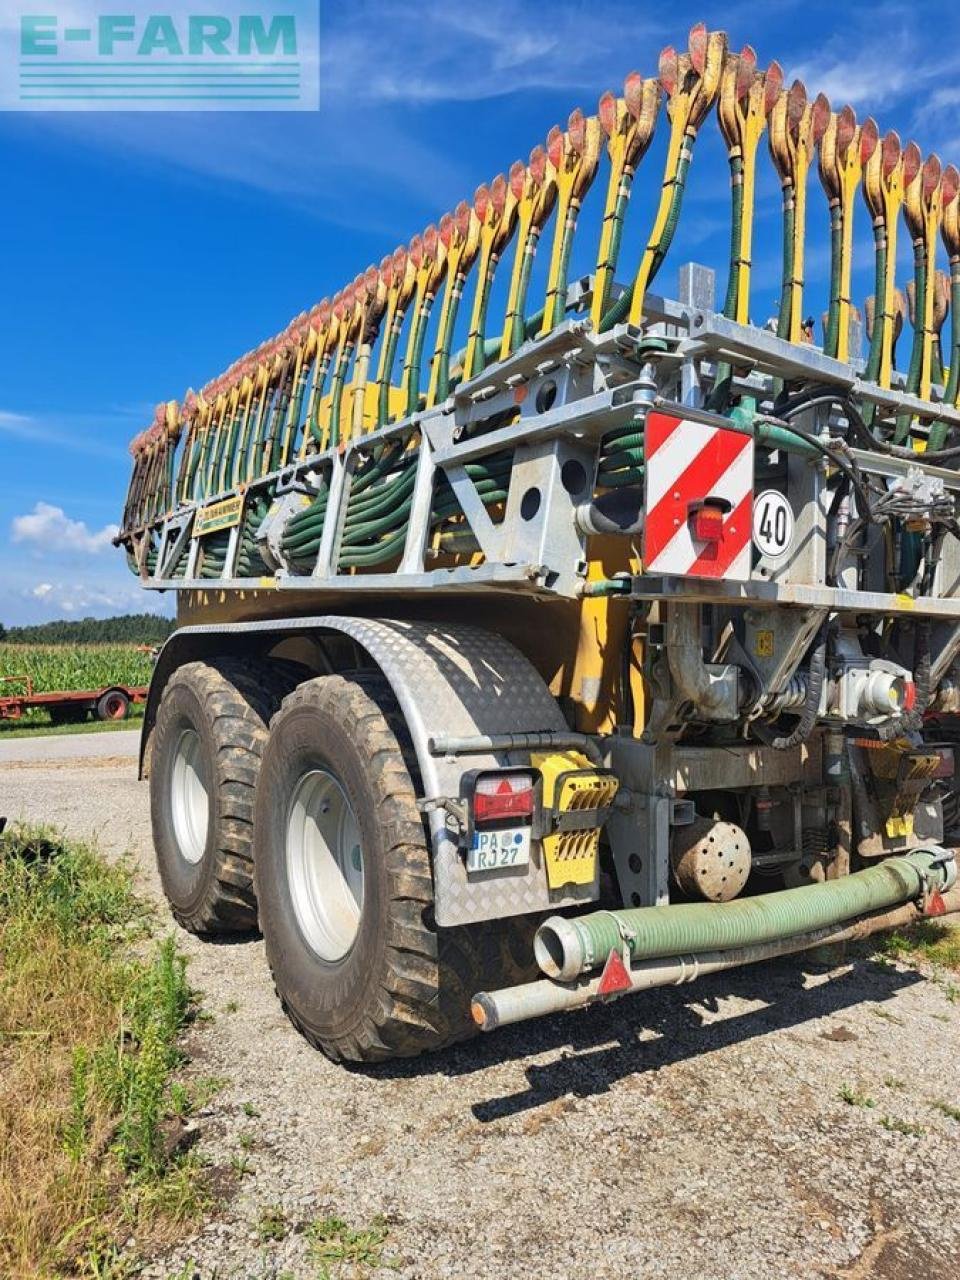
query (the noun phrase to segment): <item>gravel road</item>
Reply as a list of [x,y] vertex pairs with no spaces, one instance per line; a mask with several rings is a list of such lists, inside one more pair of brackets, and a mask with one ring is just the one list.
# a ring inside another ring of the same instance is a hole
[[[273,993],[260,940],[205,945],[181,933],[193,980],[215,1020],[193,1033],[191,1074],[223,1078],[223,1087],[200,1117],[201,1149],[214,1165],[227,1202],[196,1235],[147,1266],[147,1280],[178,1276],[191,1260],[201,1280],[260,1280],[315,1276],[304,1228],[317,1218],[335,1214],[360,1229],[382,1214],[390,1228],[383,1255],[390,1268],[332,1270],[331,1275],[480,1278],[671,1277],[677,1280],[750,1280],[774,1276],[932,1280],[960,1275],[956,1194],[960,1179],[960,1124],[935,1104],[960,1105],[960,1002],[950,984],[865,958],[830,970],[810,962],[784,962],[718,976],[693,987],[659,991],[606,1008],[520,1026],[431,1058],[366,1071],[337,1068],[306,1046],[285,1020]],[[42,761],[36,739],[21,742],[18,760],[0,759],[0,813],[57,823],[76,835],[96,835],[108,855],[132,851],[148,892],[160,898],[151,852],[147,790],[130,759],[99,755],[104,738],[58,739],[56,762]],[[290,1229],[281,1241],[260,1243],[256,1226],[264,1209],[280,1205]]]
[[68,759],[101,759],[105,757],[137,759],[139,751],[140,730],[107,730],[100,733],[45,735],[0,740],[0,767],[6,764],[42,764]]

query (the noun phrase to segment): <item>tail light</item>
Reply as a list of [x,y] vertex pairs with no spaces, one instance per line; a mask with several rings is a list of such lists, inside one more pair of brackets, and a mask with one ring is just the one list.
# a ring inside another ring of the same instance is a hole
[[474,781],[472,810],[474,827],[498,823],[521,824],[532,821],[534,809],[534,774],[525,771],[479,773]]
[[731,508],[731,504],[724,499],[708,498],[688,504],[688,521],[693,540],[716,544],[722,541],[723,533],[724,516]]

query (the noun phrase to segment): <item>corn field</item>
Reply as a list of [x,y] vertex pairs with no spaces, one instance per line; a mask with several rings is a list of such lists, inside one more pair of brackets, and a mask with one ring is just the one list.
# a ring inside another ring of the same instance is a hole
[[[137,652],[131,645],[18,645],[0,644],[0,677],[26,675],[32,679],[35,692],[100,688],[112,684],[143,685],[149,682],[152,668],[149,654]],[[0,684],[0,695],[18,692],[22,686],[5,683]]]

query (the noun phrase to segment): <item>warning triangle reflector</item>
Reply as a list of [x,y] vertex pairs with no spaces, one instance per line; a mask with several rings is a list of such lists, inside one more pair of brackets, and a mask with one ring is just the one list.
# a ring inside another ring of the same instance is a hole
[[930,893],[926,901],[924,911],[924,915],[929,917],[946,915],[946,907],[943,898],[939,889],[935,888]]
[[607,996],[631,989],[631,980],[620,953],[617,949],[613,948],[610,952],[603,970],[598,987],[598,995]]

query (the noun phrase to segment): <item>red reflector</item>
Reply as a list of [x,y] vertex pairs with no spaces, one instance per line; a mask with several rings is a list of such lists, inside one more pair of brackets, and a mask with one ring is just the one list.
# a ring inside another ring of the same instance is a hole
[[905,710],[909,712],[914,708],[916,701],[916,687],[914,682],[909,680],[903,682],[903,706]]
[[598,985],[598,995],[607,996],[631,989],[630,977],[619,951],[615,948],[610,951]]
[[948,748],[938,748],[940,758],[939,763],[933,775],[934,778],[941,779],[953,778],[955,771],[955,762],[953,749]]
[[941,916],[946,914],[946,907],[943,898],[939,889],[935,888],[930,893],[926,900],[924,907],[924,916],[931,917]]
[[690,512],[689,521],[692,536],[695,540],[716,543],[722,541],[724,513],[718,506],[703,505]]
[[532,817],[534,797],[532,776],[525,774],[485,774],[478,778],[475,785],[473,801],[473,816],[475,824],[510,819],[527,819]]

